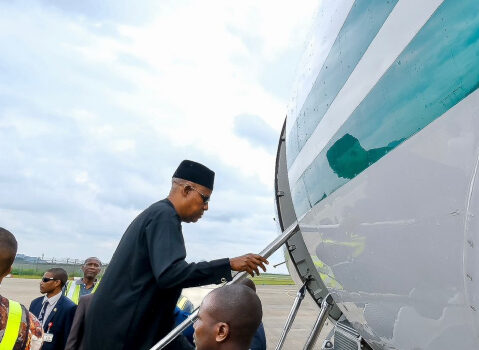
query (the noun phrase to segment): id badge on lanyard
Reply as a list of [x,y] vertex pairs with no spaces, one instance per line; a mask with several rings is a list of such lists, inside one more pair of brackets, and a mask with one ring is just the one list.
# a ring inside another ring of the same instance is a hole
[[52,342],[53,340],[53,336],[54,336],[51,332],[50,334],[50,330],[53,325],[53,324],[51,321],[48,325],[48,327],[47,332],[43,334],[43,341],[46,342]]
[[43,337],[43,341],[46,342],[52,342],[53,340],[53,334],[51,333],[44,333]]

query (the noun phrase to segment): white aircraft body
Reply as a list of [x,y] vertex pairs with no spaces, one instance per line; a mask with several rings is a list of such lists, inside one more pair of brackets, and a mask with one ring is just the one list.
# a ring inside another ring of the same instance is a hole
[[479,349],[479,0],[323,0],[315,23],[279,144],[276,167],[276,197],[278,221],[282,230],[298,221],[300,231],[287,242],[286,254],[290,271],[299,285],[309,278],[308,291],[318,303],[329,293],[336,304],[329,317],[336,323],[331,340],[335,350],[368,348],[375,349],[422,350]]

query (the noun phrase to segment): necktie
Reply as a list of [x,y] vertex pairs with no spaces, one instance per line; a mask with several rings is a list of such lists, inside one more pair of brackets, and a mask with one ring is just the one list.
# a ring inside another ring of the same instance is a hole
[[46,311],[47,307],[49,304],[48,299],[43,305],[43,306],[39,315],[38,319],[43,325],[43,321]]

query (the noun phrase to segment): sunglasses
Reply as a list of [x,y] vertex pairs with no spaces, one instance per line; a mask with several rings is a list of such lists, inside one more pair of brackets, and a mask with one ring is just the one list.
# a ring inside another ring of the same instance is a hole
[[210,197],[205,195],[198,190],[194,187],[190,185],[188,185],[189,187],[195,191],[200,195],[202,199],[204,204],[207,204],[209,202],[210,198]]
[[45,284],[46,283],[50,281],[57,280],[59,279],[51,278],[43,277],[42,280]]
[[202,199],[204,204],[206,204],[209,202],[210,198],[210,196],[207,196],[205,195],[200,191],[193,186],[189,184],[183,184],[176,181],[172,181],[175,183],[186,188],[190,188],[195,191],[200,195]]

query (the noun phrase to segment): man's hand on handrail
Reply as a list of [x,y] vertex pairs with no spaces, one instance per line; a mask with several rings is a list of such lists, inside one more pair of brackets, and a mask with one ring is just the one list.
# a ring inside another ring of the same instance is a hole
[[253,277],[256,272],[256,275],[260,275],[258,267],[261,267],[262,271],[266,271],[266,268],[264,264],[270,264],[265,258],[260,255],[256,254],[250,254],[252,253],[230,259],[230,265],[232,270],[237,271],[245,271]]

